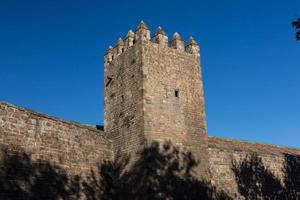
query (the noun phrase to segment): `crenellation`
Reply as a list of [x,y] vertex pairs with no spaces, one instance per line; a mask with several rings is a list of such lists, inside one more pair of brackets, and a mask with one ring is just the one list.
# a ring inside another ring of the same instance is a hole
[[187,52],[198,56],[199,58],[200,54],[200,48],[196,41],[195,41],[193,37],[190,37],[189,40],[188,44],[186,45],[185,50]]
[[159,44],[163,46],[168,46],[168,37],[167,35],[161,27],[160,28],[160,25],[155,33],[153,40],[153,42]]
[[106,54],[105,54],[104,58],[104,62],[107,63],[111,62],[112,61],[114,56],[113,57],[113,53],[114,51],[112,46],[109,46],[109,47]]
[[173,37],[170,43],[171,48],[177,49],[181,51],[184,51],[185,50],[184,46],[184,42],[178,32],[175,32],[173,35]]
[[125,38],[125,43],[124,41],[125,45],[125,50],[126,50],[132,46],[133,46],[135,41],[134,42],[135,35],[133,31],[131,30],[129,30]]
[[158,44],[161,46],[177,49],[179,51],[200,56],[200,52],[199,46],[195,40],[191,37],[190,38],[187,45],[185,46],[183,40],[180,35],[176,32],[174,34],[171,40],[169,40],[167,35],[165,31],[159,26],[154,34],[153,38],[151,41],[150,30],[149,28],[144,21],[141,21],[134,33],[132,30],[129,30],[124,40],[120,37],[118,41],[114,48],[110,46],[104,58],[104,63],[109,63],[115,59],[136,43],[139,40],[151,42]]
[[150,30],[147,25],[146,25],[144,21],[141,21],[137,28],[135,32],[135,40],[150,40],[151,36],[150,38]]
[[117,56],[123,53],[124,51],[124,43],[122,39],[120,38],[119,37],[116,48],[117,53],[116,51],[116,56]]

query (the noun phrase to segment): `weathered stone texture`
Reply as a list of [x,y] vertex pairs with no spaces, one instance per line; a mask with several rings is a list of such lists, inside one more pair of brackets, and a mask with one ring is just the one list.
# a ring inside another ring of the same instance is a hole
[[296,149],[260,144],[224,139],[212,137],[209,137],[208,144],[209,163],[209,167],[211,175],[211,182],[219,189],[224,191],[229,194],[235,199],[243,199],[239,194],[237,185],[234,173],[232,169],[233,166],[232,163],[241,161],[250,155],[255,154],[261,158],[263,163],[266,168],[270,170],[273,174],[281,180],[283,179],[284,173],[283,167],[284,165],[284,154],[288,154],[293,155],[300,156],[300,150]]
[[17,148],[25,150],[25,153],[32,155],[32,160],[48,161],[52,164],[59,166],[71,174],[78,174],[87,175],[102,159],[112,159],[112,142],[104,136],[104,132],[95,128],[74,123],[58,119],[2,102],[0,102],[0,144],[1,148]]
[[192,54],[166,47],[150,42],[143,42],[143,71],[144,103],[145,135],[150,138],[159,139],[170,140],[177,144],[188,145],[193,134],[199,138],[206,135],[206,125],[204,107],[204,100],[202,82],[200,72],[199,58]]
[[105,64],[105,123],[104,121],[106,135],[113,140],[114,146],[114,151],[116,154],[127,155],[140,149],[145,142],[143,132],[143,106],[142,108],[143,100],[143,84],[142,63],[142,59],[140,41],[138,41],[135,45],[126,50],[123,54],[119,55],[115,54],[114,60]]
[[148,141],[156,140],[159,141],[164,141],[168,140],[175,144],[182,146],[192,151],[198,161],[200,160],[199,170],[204,170],[207,157],[206,148],[207,133],[206,128],[206,123],[204,107],[204,102],[203,87],[201,75],[200,58],[196,55],[188,53],[179,49],[175,49],[148,41],[144,41],[142,45],[143,67],[143,82],[144,94],[143,98],[144,116],[144,133]]

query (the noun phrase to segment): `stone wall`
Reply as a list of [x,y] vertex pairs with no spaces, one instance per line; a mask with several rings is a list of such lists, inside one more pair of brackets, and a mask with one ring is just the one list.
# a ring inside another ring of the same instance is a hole
[[114,59],[109,63],[105,63],[105,75],[104,79],[105,83],[105,123],[104,121],[105,131],[109,138],[111,138],[114,144],[114,152],[119,155],[128,156],[131,152],[135,152],[140,149],[145,143],[143,131],[143,112],[142,103],[143,92],[142,87],[143,83],[142,68],[142,58],[140,41],[137,41],[134,45],[127,49],[121,55],[115,55]]
[[[224,139],[212,137],[209,137],[208,143],[209,163],[210,167],[211,179],[212,184],[216,186],[220,190],[222,190],[229,194],[235,199],[243,199],[240,195],[238,191],[238,187],[235,175],[233,171],[233,164],[238,163],[244,160],[247,156],[256,155],[261,159],[264,166],[284,185],[284,176],[285,155],[299,156],[298,157],[299,160],[300,153],[299,149],[288,148],[262,144],[258,144],[249,142],[245,142],[234,140]],[[297,163],[298,168],[300,165],[300,163]],[[256,174],[261,172],[255,171]],[[256,166],[250,166],[253,168]],[[300,188],[297,189],[300,191]]]
[[87,175],[91,169],[95,168],[100,161],[104,159],[111,159],[113,158],[111,141],[107,139],[104,134],[103,130],[99,130],[95,127],[82,125],[75,123],[62,120],[35,112],[30,110],[18,107],[4,102],[0,102],[0,147],[10,149],[14,151],[20,149],[24,150],[26,154],[31,155],[33,160],[46,161],[52,164],[60,167],[70,174],[83,175]]
[[200,61],[198,56],[187,52],[182,49],[177,49],[148,41],[144,41],[142,45],[143,67],[143,71],[144,105],[144,133],[148,141],[170,141],[174,144],[179,145],[190,150],[194,155],[197,160],[201,160],[200,165],[196,171],[199,175],[204,173],[207,156],[206,150],[207,146],[207,138],[203,88]]
[[[180,144],[187,147],[191,141],[197,141],[201,136],[204,141],[206,135],[206,124],[204,106],[203,85],[202,87],[201,69],[199,61],[199,57],[181,50],[172,48],[167,46],[163,46],[152,42],[145,41],[142,46],[143,64],[143,71],[144,77],[143,81],[144,93],[144,107],[145,129],[145,134],[149,139],[164,140],[169,140],[176,144]],[[205,144],[205,141],[200,142]],[[197,146],[202,145],[198,143]]]

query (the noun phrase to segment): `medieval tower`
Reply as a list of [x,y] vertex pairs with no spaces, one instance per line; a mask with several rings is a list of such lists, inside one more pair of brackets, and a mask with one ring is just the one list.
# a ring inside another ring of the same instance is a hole
[[186,45],[178,33],[175,33],[170,41],[165,33],[160,26],[155,33],[151,40],[150,31],[147,25],[142,21],[137,28],[135,32],[129,31],[124,40],[120,38],[114,48],[110,46],[105,57],[105,129],[114,143],[114,152],[122,154],[128,154],[137,151],[140,147],[153,141],[170,141],[174,144],[181,146],[190,150],[196,155],[200,155],[203,160],[206,154],[205,150],[207,146],[207,136],[204,103],[203,86],[201,74],[200,55],[199,44],[191,37]]

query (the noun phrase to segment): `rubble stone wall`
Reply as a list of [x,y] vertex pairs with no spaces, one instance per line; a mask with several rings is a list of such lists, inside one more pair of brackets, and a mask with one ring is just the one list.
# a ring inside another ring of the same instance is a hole
[[231,196],[235,199],[242,199],[238,191],[238,186],[236,181],[236,177],[233,171],[233,163],[239,163],[244,160],[248,156],[255,155],[261,158],[263,164],[266,168],[268,170],[283,183],[284,175],[285,155],[300,156],[300,150],[291,148],[281,147],[270,145],[260,144],[248,142],[244,142],[235,140],[224,139],[212,137],[209,137],[208,144],[209,163],[209,167],[211,175],[211,181],[218,189],[223,191]]
[[64,169],[71,174],[80,174],[85,175],[90,172],[91,169],[96,167],[99,162],[104,159],[111,159],[113,158],[111,141],[106,138],[103,130],[98,130],[96,127],[88,126],[62,120],[9,104],[0,101],[0,148],[7,148],[13,151],[24,150],[26,154],[31,155],[33,160],[47,161]]

